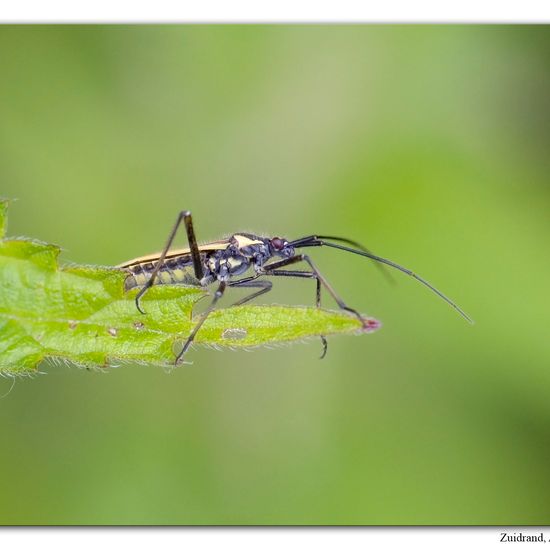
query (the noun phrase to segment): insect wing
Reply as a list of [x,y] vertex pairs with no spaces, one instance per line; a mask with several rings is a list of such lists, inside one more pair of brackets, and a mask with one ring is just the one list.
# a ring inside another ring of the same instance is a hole
[[[123,268],[127,268],[138,264],[157,261],[162,254],[159,252],[139,257],[127,261],[117,265],[116,267]],[[225,238],[224,240],[215,241],[210,243],[206,243],[198,246],[199,252],[206,252],[204,253],[213,252],[219,250],[224,250],[231,243]],[[166,254],[165,259],[183,256],[190,256],[191,252],[189,248],[182,248],[178,249],[173,249]]]

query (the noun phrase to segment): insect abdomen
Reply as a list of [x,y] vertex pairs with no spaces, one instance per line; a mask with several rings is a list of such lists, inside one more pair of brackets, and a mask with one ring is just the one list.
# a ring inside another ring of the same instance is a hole
[[[181,258],[172,258],[165,261],[158,272],[153,284],[181,284],[195,286],[197,285],[197,281],[194,275],[192,260],[187,257]],[[129,266],[125,269],[130,273],[125,281],[125,290],[127,291],[133,288],[144,286],[150,278],[156,264],[155,262],[146,262]]]

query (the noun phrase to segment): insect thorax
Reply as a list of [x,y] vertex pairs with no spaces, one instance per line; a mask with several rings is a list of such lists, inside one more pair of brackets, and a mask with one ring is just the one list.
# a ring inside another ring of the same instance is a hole
[[204,263],[207,272],[204,279],[208,282],[209,276],[212,280],[227,281],[233,277],[243,274],[250,266],[252,260],[234,247],[229,247],[225,250],[217,251],[208,255]]

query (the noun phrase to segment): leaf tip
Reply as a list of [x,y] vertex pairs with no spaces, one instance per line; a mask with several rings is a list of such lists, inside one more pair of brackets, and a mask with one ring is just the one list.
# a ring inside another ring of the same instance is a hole
[[363,324],[362,331],[363,332],[367,333],[371,333],[377,331],[380,327],[381,329],[382,324],[380,321],[374,318],[368,317],[370,318],[366,318]]

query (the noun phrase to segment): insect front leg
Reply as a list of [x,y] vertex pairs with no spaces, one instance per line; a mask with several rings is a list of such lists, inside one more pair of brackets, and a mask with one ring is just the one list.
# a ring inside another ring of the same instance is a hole
[[274,272],[280,268],[304,261],[308,263],[313,273],[318,280],[320,285],[324,286],[340,308],[353,314],[358,318],[366,329],[372,328],[367,319],[363,318],[361,314],[356,310],[348,306],[339,296],[326,279],[320,272],[310,258],[304,254],[300,254],[295,256],[281,260],[263,267],[263,272],[267,275]]
[[200,281],[204,278],[204,272],[200,254],[192,222],[191,212],[186,210],[180,212],[168,238],[167,242],[162,252],[157,261],[149,279],[135,297],[135,303],[138,310],[143,314],[145,313],[140,306],[140,302],[141,298],[154,283],[158,273],[162,266],[177,233],[177,231],[182,221],[184,222],[188,239],[194,269],[195,277]]

